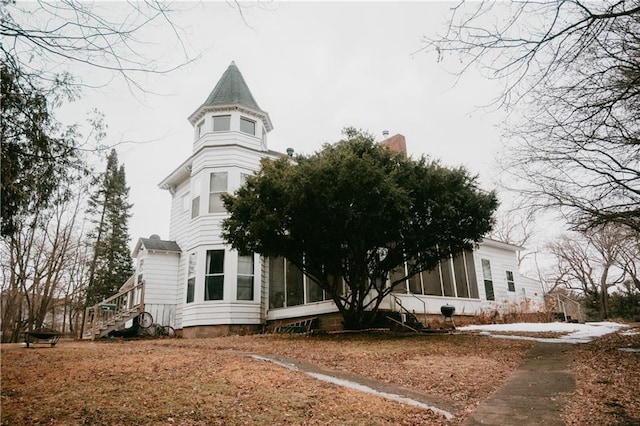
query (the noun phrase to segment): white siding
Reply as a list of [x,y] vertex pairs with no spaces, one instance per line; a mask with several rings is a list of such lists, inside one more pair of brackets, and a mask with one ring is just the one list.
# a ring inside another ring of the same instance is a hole
[[260,303],[228,303],[217,301],[208,301],[206,302],[186,304],[183,311],[182,327],[205,325],[235,324],[239,325],[246,324],[262,324],[262,319],[260,313]]

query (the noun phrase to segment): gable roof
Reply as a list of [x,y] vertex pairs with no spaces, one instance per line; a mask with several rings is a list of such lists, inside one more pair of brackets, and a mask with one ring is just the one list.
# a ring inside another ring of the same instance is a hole
[[149,238],[139,238],[138,242],[133,252],[133,257],[137,257],[138,254],[141,249],[152,251],[157,251],[171,253],[180,253],[182,251],[176,242],[174,241],[161,240],[157,235],[153,235]]

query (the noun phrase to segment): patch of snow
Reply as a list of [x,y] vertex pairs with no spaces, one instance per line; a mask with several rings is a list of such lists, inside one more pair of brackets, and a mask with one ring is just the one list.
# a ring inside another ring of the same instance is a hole
[[[628,327],[627,325],[611,322],[595,322],[582,324],[554,322],[555,323],[522,323],[504,324],[474,325],[458,327],[458,330],[467,331],[481,331],[483,334],[498,338],[530,340],[551,343],[586,343],[604,335],[618,331],[619,329]],[[559,332],[568,334],[560,336],[556,338],[542,338],[519,336],[495,335],[491,332]]]
[[[302,371],[306,374],[319,380],[367,393],[375,395],[407,405],[413,406],[431,411],[444,417],[449,420],[454,418],[453,414],[445,410],[402,396],[385,392],[381,392],[365,385],[324,374],[317,373],[306,371]],[[298,367],[293,364],[285,362],[272,358],[254,354],[250,354],[249,357],[259,360],[270,362],[288,369],[292,371],[301,371]]]
[[385,392],[381,392],[367,386],[354,382],[327,375],[317,373],[307,372],[308,375],[317,379],[341,386],[379,396],[391,400],[405,404],[432,411],[443,416],[450,421],[454,416],[449,412],[409,398],[403,397],[399,395]]
[[636,348],[618,348],[619,351],[635,353],[640,353],[640,349]]
[[630,336],[636,335],[640,334],[640,331],[635,330],[633,329],[629,329],[631,330],[627,330],[620,332],[621,335]]

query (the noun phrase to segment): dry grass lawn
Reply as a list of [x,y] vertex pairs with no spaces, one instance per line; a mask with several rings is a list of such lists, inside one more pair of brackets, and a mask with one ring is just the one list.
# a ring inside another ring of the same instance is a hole
[[[262,335],[190,340],[183,339],[88,342],[60,342],[55,348],[39,347],[27,349],[18,345],[2,345],[2,425],[128,425],[132,424],[183,425],[305,424],[310,425],[392,425],[456,425],[507,378],[518,365],[532,342],[496,339],[472,335],[444,335],[424,336],[380,334],[313,336]],[[247,353],[284,356],[330,369],[344,371],[403,386],[425,393],[439,396],[456,408],[456,418],[450,421],[432,412],[320,381],[298,371],[291,371],[281,366],[248,357]],[[636,363],[639,355],[614,351],[612,355],[635,356]]]

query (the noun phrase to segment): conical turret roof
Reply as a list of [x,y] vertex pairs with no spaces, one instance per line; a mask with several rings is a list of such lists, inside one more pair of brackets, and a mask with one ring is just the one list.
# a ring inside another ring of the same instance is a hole
[[259,112],[263,112],[258,105],[253,96],[235,62],[232,62],[222,76],[204,103],[204,105],[224,105],[237,104]]
[[211,108],[229,106],[242,107],[253,112],[263,120],[268,131],[273,129],[268,113],[262,110],[258,105],[235,62],[232,61],[214,88],[205,101],[189,118],[193,125],[201,116],[202,112]]

